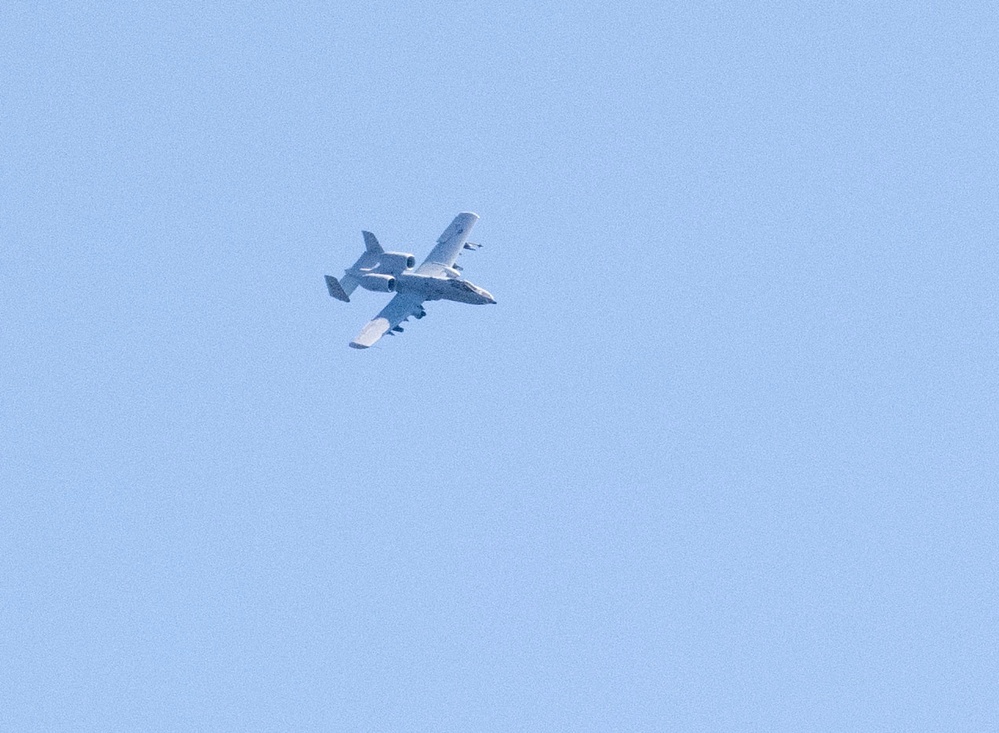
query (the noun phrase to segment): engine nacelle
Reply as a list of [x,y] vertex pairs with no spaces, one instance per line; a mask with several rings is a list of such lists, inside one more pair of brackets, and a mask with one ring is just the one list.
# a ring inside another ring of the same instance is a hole
[[381,292],[394,292],[396,285],[396,280],[393,276],[385,274],[365,274],[360,279],[359,284],[364,288],[370,291]]
[[381,255],[379,259],[379,269],[397,273],[415,267],[416,263],[416,259],[414,255],[406,253],[396,252],[386,252]]

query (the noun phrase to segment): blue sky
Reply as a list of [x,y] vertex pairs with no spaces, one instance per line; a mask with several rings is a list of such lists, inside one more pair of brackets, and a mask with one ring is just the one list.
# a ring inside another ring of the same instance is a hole
[[[0,315],[0,730],[987,730],[999,725],[997,698],[997,302],[997,16],[988,3],[495,4],[427,3],[42,3],[14,0],[0,7]],[[346,345],[386,298],[361,291],[349,305],[329,299],[322,280],[358,257],[363,228],[421,259],[456,212],[480,214],[464,273],[498,298],[489,309],[431,302],[427,318],[364,353]]]

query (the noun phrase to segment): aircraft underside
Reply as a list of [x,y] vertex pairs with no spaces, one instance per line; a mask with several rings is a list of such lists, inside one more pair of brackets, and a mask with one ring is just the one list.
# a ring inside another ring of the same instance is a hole
[[396,294],[386,307],[363,328],[361,332],[349,345],[355,348],[367,348],[375,343],[386,333],[397,333],[403,330],[400,324],[412,317],[419,319],[427,314],[421,303],[428,300],[448,300],[471,304],[492,304],[496,302],[491,294],[462,277],[455,261],[462,251],[478,249],[479,245],[467,242],[468,234],[479,216],[466,211],[458,215],[438,239],[436,245],[423,263],[414,270],[415,256],[401,252],[385,252],[371,232],[363,232],[366,251],[339,281],[328,274],[325,278],[330,296],[349,303],[351,293],[359,286],[370,291]]

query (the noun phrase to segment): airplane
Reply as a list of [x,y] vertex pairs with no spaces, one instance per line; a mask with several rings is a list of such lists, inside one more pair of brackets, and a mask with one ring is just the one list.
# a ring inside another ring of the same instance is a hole
[[414,269],[416,261],[412,253],[385,252],[372,232],[362,231],[366,250],[339,280],[329,275],[325,278],[330,297],[350,303],[349,295],[359,286],[373,292],[396,292],[395,296],[361,331],[349,345],[357,350],[373,346],[386,332],[392,335],[403,332],[401,324],[412,316],[419,320],[425,316],[424,301],[441,299],[473,304],[496,304],[490,293],[463,278],[455,262],[462,250],[477,250],[481,246],[467,241],[470,231],[479,217],[475,213],[463,212],[458,214],[437,240],[436,245],[421,265]]

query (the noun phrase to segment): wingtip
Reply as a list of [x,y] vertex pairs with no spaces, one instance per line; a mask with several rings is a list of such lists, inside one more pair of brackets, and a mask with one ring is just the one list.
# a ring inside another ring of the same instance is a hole
[[349,342],[349,346],[356,349],[365,349],[369,348],[368,345],[362,344],[355,341]]

